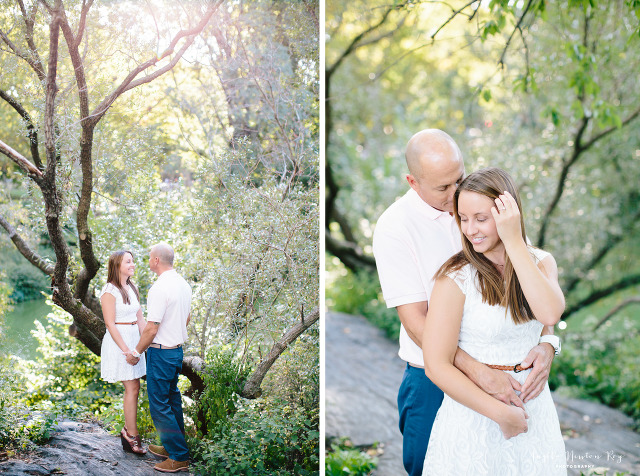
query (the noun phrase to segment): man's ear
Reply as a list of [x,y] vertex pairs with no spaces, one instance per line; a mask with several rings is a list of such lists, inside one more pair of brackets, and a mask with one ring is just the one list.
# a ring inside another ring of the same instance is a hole
[[418,188],[418,183],[414,176],[410,174],[407,174],[406,177],[407,182],[409,183],[410,187],[417,191]]

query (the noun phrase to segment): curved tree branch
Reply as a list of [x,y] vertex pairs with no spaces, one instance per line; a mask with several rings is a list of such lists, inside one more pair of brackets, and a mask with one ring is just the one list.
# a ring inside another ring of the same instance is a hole
[[46,74],[34,40],[34,31],[35,19],[38,9],[38,2],[34,2],[30,14],[26,10],[23,0],[18,0],[18,1],[25,24],[26,30],[26,41],[33,59],[33,63],[32,67],[35,71],[40,81],[44,81]]
[[[572,153],[570,157],[563,161],[563,165],[558,182],[556,187],[556,191],[543,216],[539,235],[536,246],[544,249],[546,238],[547,229],[550,223],[551,216],[557,207],[564,190],[566,179],[570,169],[578,160],[583,152],[587,151],[597,142],[618,129],[617,127],[612,127],[600,132],[584,143],[582,139],[590,118],[586,116],[582,118],[581,123],[574,137],[574,144]],[[640,115],[640,107],[622,121],[622,127],[626,126]]]
[[590,305],[610,295],[615,292],[629,288],[640,284],[640,274],[635,274],[626,276],[618,281],[605,288],[593,291],[591,294],[565,310],[563,314],[563,319],[566,319],[575,313],[589,305]]
[[41,181],[44,177],[42,172],[34,165],[27,159],[21,154],[2,141],[0,139],[0,152],[4,154],[8,157],[24,170],[26,174],[37,182]]
[[25,122],[27,125],[28,136],[30,143],[31,155],[36,167],[40,170],[43,170],[43,166],[40,157],[38,147],[38,138],[36,129],[30,115],[29,114],[20,103],[3,90],[0,90],[0,98],[6,101],[9,105],[15,109]]
[[[143,63],[130,72],[117,88],[110,94],[92,111],[88,119],[97,124],[116,99],[125,92],[140,85],[150,82],[173,68],[182,57],[195,38],[204,28],[217,9],[222,4],[223,0],[218,0],[214,3],[211,3],[200,22],[193,28],[189,30],[182,30],[176,35],[167,49],[160,56],[152,58]],[[154,65],[159,61],[172,54],[179,40],[186,37],[186,42],[171,60],[168,64],[152,73],[137,80],[134,80],[141,72]]]
[[[640,219],[640,209],[637,209],[635,214],[631,216],[623,226],[622,232],[616,232],[609,228],[604,243],[599,250],[595,253],[590,261],[582,266],[582,270],[589,270],[594,269],[615,246],[626,238],[628,238],[633,226],[637,224]],[[579,275],[572,277],[568,280],[563,289],[565,296],[572,292],[582,279]],[[638,201],[638,195],[635,190],[627,199],[633,208]]]
[[372,271],[376,271],[375,259],[372,257],[364,254],[361,248],[357,245],[349,242],[337,240],[331,236],[329,231],[326,229],[325,238],[326,250],[335,256],[338,257],[345,266],[355,272],[363,269]]
[[597,330],[607,321],[614,315],[624,308],[630,305],[635,304],[640,304],[640,296],[635,296],[630,298],[629,298],[624,301],[616,306],[612,309],[604,316],[600,320],[593,328],[594,333]]
[[83,1],[79,30],[78,35],[74,36],[65,14],[64,7],[61,7],[62,20],[61,25],[73,67],[76,80],[79,102],[81,123],[80,154],[80,162],[82,174],[82,179],[79,203],[76,215],[76,221],[78,236],[78,244],[84,268],[78,273],[75,284],[74,297],[83,301],[87,293],[90,281],[94,278],[100,268],[100,264],[96,257],[93,249],[92,234],[88,223],[93,187],[93,171],[92,152],[95,123],[86,119],[89,115],[89,97],[84,65],[79,49],[88,11],[92,3],[92,0],[87,4]]
[[52,276],[54,269],[54,265],[53,265],[34,251],[29,246],[18,233],[16,229],[0,214],[0,224],[6,231],[17,249],[28,261],[47,275]]
[[262,393],[260,386],[266,374],[277,359],[295,339],[296,339],[307,329],[319,320],[319,308],[316,308],[305,316],[302,317],[300,321],[285,333],[280,340],[275,343],[268,354],[262,360],[250,376],[245,382],[243,387],[239,393],[242,397],[250,399],[258,398]]

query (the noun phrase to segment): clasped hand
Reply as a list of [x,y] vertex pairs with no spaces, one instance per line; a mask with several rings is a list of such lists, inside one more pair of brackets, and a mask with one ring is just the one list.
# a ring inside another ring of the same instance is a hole
[[501,240],[506,244],[515,242],[515,240],[522,240],[521,222],[520,213],[517,203],[513,196],[507,191],[495,198],[496,208],[491,208],[491,212],[496,224],[498,234]]
[[124,354],[126,358],[126,362],[130,364],[131,365],[135,365],[139,362],[140,358],[141,357],[135,357],[133,356],[131,351],[127,352],[123,352],[123,356]]

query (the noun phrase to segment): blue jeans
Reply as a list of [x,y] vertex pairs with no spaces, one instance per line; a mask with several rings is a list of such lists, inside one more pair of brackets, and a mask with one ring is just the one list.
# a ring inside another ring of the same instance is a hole
[[151,417],[165,449],[173,460],[180,461],[190,460],[189,453],[184,435],[184,422],[181,395],[177,387],[178,377],[182,366],[183,354],[183,348],[169,349],[160,349],[149,347],[147,351],[147,388]]
[[403,464],[409,476],[418,476],[422,475],[423,466],[432,427],[438,410],[442,402],[444,394],[439,388],[428,379],[423,369],[412,367],[407,364],[398,395],[399,427],[403,437]]

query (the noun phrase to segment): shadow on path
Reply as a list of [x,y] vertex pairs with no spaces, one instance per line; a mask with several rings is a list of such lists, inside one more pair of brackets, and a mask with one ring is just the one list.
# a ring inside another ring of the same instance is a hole
[[[327,437],[348,436],[355,445],[369,445],[377,441],[384,445],[384,453],[379,459],[379,466],[373,474],[379,476],[399,476],[405,474],[402,464],[402,437],[399,431],[396,398],[405,365],[397,356],[397,344],[387,339],[381,331],[359,316],[328,312],[325,321],[325,426]],[[640,434],[631,431],[632,420],[621,412],[596,403],[553,395],[565,440],[569,475],[588,474],[596,468],[609,468],[608,476],[613,476],[616,471],[624,471],[633,476],[640,476]]]

